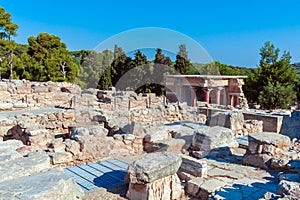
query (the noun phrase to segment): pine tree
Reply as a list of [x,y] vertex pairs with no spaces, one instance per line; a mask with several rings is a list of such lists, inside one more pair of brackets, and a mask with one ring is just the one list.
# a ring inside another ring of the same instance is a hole
[[174,67],[176,71],[183,75],[187,74],[190,66],[191,66],[191,64],[188,58],[188,53],[186,49],[186,46],[182,44],[182,45],[179,46],[179,50],[180,49],[177,55],[176,54],[176,59]]
[[[253,84],[259,92],[258,101],[263,107],[268,109],[277,108],[286,108],[288,104],[292,104],[296,97],[294,91],[290,89],[293,88],[296,82],[297,74],[296,69],[292,67],[290,63],[291,57],[289,52],[285,51],[279,60],[279,52],[281,51],[269,42],[266,42],[264,46],[260,50],[261,58],[258,71],[258,76],[256,80]],[[275,98],[278,103],[274,104],[272,103]]]
[[[38,81],[65,81],[74,82],[78,71],[78,67],[71,56],[67,50],[66,44],[60,41],[59,37],[51,34],[45,33],[41,33],[36,37],[32,36],[28,38],[29,47],[28,51],[28,55],[31,56],[31,61],[30,66],[26,66],[31,69],[29,71],[32,75],[33,80]],[[62,71],[62,65],[65,65],[65,69]]]
[[0,7],[0,44],[1,50],[5,52],[6,56],[2,57],[5,58],[9,57],[10,79],[10,81],[13,77],[13,61],[14,49],[16,48],[16,44],[12,39],[12,37],[17,35],[17,33],[18,25],[13,23],[12,22],[11,18],[11,14],[5,11],[3,7]]

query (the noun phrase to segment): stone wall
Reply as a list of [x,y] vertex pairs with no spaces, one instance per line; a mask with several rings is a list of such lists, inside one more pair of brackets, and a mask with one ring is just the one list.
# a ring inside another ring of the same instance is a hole
[[27,109],[48,107],[61,106],[67,107],[71,107],[71,101],[72,97],[76,94],[80,94],[81,90],[78,86],[70,83],[62,82],[58,83],[50,82],[32,82],[25,80],[14,80],[11,82],[1,82],[0,87],[0,111],[14,110]]
[[287,117],[283,118],[282,126],[280,132],[281,134],[289,136],[291,138],[295,138],[300,139],[300,112],[298,109],[296,112],[296,110],[292,112],[291,117]]
[[[284,116],[268,114],[267,113],[263,114],[246,111],[243,111],[243,116],[245,121],[251,122],[252,120],[253,124],[253,125],[257,124],[256,122],[262,121],[263,131],[266,132],[273,132],[280,133],[282,124],[285,117]],[[200,107],[199,109],[198,107],[198,112],[205,115],[209,118],[217,113],[227,112],[231,110],[226,109],[216,108],[212,108]],[[247,132],[252,133],[251,129],[248,125],[244,125],[250,128],[249,130],[245,130],[245,134]],[[259,126],[255,128],[252,128],[252,130],[258,129],[259,131]],[[238,135],[242,135],[241,131]]]
[[205,115],[198,113],[197,108],[195,107],[187,107],[183,109],[177,104],[169,104],[168,106],[164,107],[160,106],[156,108],[144,109],[133,111],[131,115],[131,120],[136,122],[140,122],[146,124],[154,124],[161,125],[165,123],[167,123],[179,121],[193,121],[203,123],[205,123],[206,119]]
[[243,112],[245,120],[254,120],[263,121],[263,131],[268,132],[274,132],[279,133],[281,129],[283,118],[283,116],[274,115],[266,114],[259,114],[257,113]]
[[213,112],[213,113],[208,119],[206,123],[209,126],[219,126],[228,128],[232,130],[235,137],[243,136],[249,134],[261,132],[263,131],[263,123],[262,121],[254,120],[244,120],[244,116],[242,111],[241,111],[233,110],[235,111],[219,112]]

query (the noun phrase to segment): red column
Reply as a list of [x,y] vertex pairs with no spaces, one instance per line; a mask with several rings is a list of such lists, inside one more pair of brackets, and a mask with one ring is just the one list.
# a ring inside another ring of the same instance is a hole
[[196,94],[197,88],[195,87],[191,87],[191,106],[196,106],[197,97]]
[[205,96],[205,100],[208,104],[209,103],[210,95],[210,93],[211,89],[206,88],[205,90],[204,88]]
[[216,104],[220,105],[220,97],[221,93],[220,95],[222,88],[216,88]]

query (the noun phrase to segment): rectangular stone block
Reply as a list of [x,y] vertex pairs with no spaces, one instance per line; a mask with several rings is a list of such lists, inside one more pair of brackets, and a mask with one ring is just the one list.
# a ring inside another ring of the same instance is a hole
[[129,188],[127,194],[128,199],[133,200],[156,200],[160,199],[167,200],[174,200],[181,199],[182,196],[184,192],[182,186],[181,188],[181,183],[177,175],[175,174],[154,181],[154,182],[143,184],[130,183]]
[[31,87],[23,86],[19,86],[17,87],[16,88],[16,93],[19,94],[31,94],[32,92],[32,88]]
[[197,177],[206,177],[207,175],[207,165],[206,161],[199,160],[189,156],[182,155],[182,163],[179,169],[179,172],[183,172],[191,175]]

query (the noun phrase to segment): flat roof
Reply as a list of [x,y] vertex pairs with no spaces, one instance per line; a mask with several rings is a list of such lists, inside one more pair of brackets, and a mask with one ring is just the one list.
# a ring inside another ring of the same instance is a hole
[[167,77],[182,78],[202,78],[207,79],[205,78],[210,79],[225,79],[238,78],[243,79],[248,77],[246,76],[237,76],[221,75],[167,75]]

